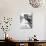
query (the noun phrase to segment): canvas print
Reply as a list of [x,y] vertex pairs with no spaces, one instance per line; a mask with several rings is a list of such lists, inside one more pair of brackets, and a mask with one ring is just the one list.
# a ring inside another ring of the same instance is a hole
[[32,14],[30,13],[22,13],[20,17],[20,19],[21,29],[31,29],[32,27]]

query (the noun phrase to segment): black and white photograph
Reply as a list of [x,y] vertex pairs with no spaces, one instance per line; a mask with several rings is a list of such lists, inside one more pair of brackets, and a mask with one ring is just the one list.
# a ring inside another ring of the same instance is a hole
[[20,17],[20,19],[21,29],[31,29],[32,27],[32,14],[30,13],[22,13]]

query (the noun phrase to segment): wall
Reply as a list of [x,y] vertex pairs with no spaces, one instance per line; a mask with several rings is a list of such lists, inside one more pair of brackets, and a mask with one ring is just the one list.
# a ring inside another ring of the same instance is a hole
[[[45,15],[46,15],[45,11],[46,12],[46,9],[45,6],[43,5],[43,7],[40,7],[40,8],[34,8],[30,6],[29,1],[28,0],[0,0],[0,16],[4,17],[3,16],[6,16],[7,17],[8,16],[8,17],[13,17],[13,22],[12,22],[12,25],[10,31],[7,32],[13,35],[13,36],[16,37],[17,40],[26,40],[29,39],[29,37],[32,37],[35,34],[37,35],[37,37],[39,40],[44,40],[45,39],[45,35],[46,33],[45,33],[45,28],[44,28],[45,27]],[[28,12],[30,13],[33,12],[33,28],[32,29],[20,29],[20,20],[19,19],[20,19],[20,14],[24,12],[28,13]],[[2,38],[2,35],[0,39]],[[45,34],[44,33],[45,33]]]

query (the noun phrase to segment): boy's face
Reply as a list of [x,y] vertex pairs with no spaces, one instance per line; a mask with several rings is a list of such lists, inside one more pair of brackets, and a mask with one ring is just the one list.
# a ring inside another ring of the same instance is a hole
[[28,19],[28,15],[24,15],[24,18],[27,19]]

